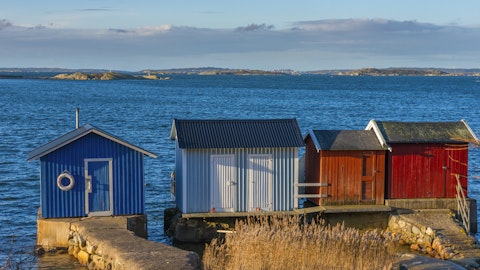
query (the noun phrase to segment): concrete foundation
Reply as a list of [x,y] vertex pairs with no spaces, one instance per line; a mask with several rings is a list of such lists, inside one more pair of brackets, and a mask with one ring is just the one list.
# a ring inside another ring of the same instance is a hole
[[391,212],[380,212],[360,213],[356,212],[354,213],[335,213],[321,214],[320,217],[328,224],[333,226],[337,224],[343,224],[347,227],[355,228],[360,229],[383,229],[387,228],[389,219]]
[[[37,218],[37,246],[40,246],[48,250],[58,248],[68,248],[68,243],[70,230],[73,223],[81,222],[83,220],[92,219],[94,218],[63,218],[51,219]],[[146,239],[148,236],[147,219],[147,215],[134,215],[130,216],[124,216],[106,217],[113,226],[133,232],[135,235]]]
[[68,247],[68,240],[70,229],[71,222],[75,220],[72,219],[37,219],[37,246],[40,246],[47,250],[54,249],[60,247],[64,248]]
[[[308,221],[319,218],[325,221],[326,224],[335,225],[339,223],[349,227],[361,229],[374,229],[379,228],[383,229],[387,228],[389,219],[391,212],[391,208],[383,206],[359,205],[354,206],[338,206],[312,207],[300,209],[295,211],[269,212],[217,213],[207,213],[183,214],[176,208],[166,209],[164,214],[165,220],[164,225],[166,234],[175,240],[184,243],[202,243],[209,242],[213,239],[221,236],[226,232],[235,230],[235,220],[243,220],[249,217],[258,216],[295,215],[305,215]],[[316,211],[302,211],[302,210],[314,209]]]

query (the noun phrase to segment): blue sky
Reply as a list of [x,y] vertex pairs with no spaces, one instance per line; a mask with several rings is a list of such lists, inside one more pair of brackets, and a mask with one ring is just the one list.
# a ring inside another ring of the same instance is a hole
[[131,70],[211,66],[228,68],[316,70],[325,69],[344,69],[368,67],[418,67],[479,68],[480,52],[480,1],[474,0],[403,0],[399,1],[381,0],[298,0],[294,1],[250,0],[239,1],[211,0],[198,1],[190,0],[166,1],[95,0],[75,1],[0,0],[0,67],[35,67],[100,68],[120,70]]

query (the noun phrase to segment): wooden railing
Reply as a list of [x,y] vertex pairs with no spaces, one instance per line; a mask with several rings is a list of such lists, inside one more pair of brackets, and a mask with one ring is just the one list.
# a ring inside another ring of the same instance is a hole
[[[328,194],[300,194],[297,188],[297,191],[295,195],[295,198],[327,198],[328,196]],[[295,184],[296,188],[301,187],[327,187],[330,185],[327,183],[297,183]]]
[[463,225],[467,234],[470,233],[470,208],[468,204],[467,203],[466,199],[460,179],[461,176],[459,174],[455,174],[457,181],[456,190],[456,194],[457,208],[458,212],[461,217]]

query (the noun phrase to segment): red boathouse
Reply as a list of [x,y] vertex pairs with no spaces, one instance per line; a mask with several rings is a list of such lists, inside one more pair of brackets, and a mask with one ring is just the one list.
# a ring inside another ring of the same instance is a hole
[[384,204],[385,165],[386,147],[381,145],[375,133],[370,130],[311,130],[305,137],[306,148],[305,161],[305,196],[311,202],[318,205],[335,205]]
[[460,175],[462,188],[467,196],[468,158],[469,143],[480,143],[467,123],[463,120],[456,122],[386,122],[371,120],[365,130],[374,130],[383,145],[388,147],[386,163],[387,170],[386,187],[386,199],[440,198],[455,198],[457,181],[456,175]]

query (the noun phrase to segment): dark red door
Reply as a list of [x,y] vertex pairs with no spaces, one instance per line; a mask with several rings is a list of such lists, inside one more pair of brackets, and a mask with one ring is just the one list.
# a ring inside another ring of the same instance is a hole
[[375,164],[376,164],[375,155],[371,154],[363,154],[362,159],[362,166],[361,189],[361,201],[368,202],[374,202],[375,196],[375,186],[374,188],[375,181],[375,177],[376,173]]
[[446,165],[445,156],[445,150],[440,146],[432,146],[430,147],[425,147],[423,165],[424,163],[424,171],[423,175],[419,171],[421,179],[422,177],[424,183],[420,182],[420,188],[424,192],[418,195],[423,198],[445,198]]

